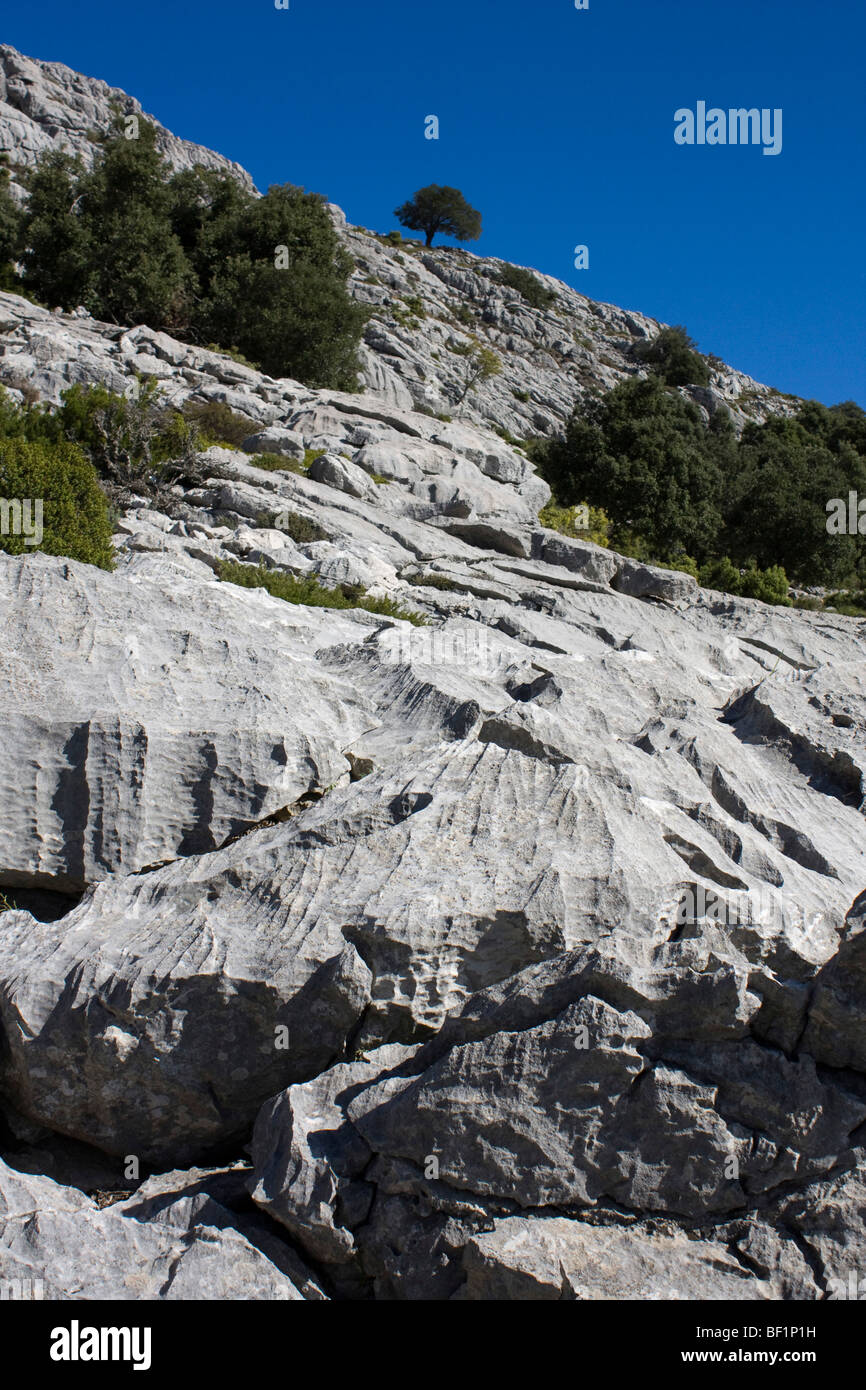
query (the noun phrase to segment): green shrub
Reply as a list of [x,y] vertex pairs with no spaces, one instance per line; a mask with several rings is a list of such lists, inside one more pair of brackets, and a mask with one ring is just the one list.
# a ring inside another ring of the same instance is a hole
[[265,452],[267,453],[250,453],[249,458],[249,464],[265,471],[286,471],[298,474],[304,473],[305,469],[300,461],[280,454]]
[[224,402],[212,401],[203,402],[187,401],[182,408],[182,415],[195,426],[201,436],[203,447],[209,447],[218,443],[239,450],[245,439],[261,431],[260,423],[235,412]]
[[722,557],[706,564],[700,568],[699,580],[702,586],[737,596],[754,598],[775,606],[792,606],[788,595],[789,584],[784,569],[776,565],[762,571],[753,564],[742,571],[727,557]]
[[322,450],[307,450],[302,460],[274,453],[254,453],[249,455],[249,463],[266,471],[283,471],[298,475],[305,476],[309,471],[311,464],[326,451]]
[[[198,167],[174,173],[158,149],[155,127],[142,117],[136,139],[128,139],[119,115],[89,170],[67,155],[50,150],[28,178],[29,198],[21,232],[25,288],[42,300],[69,310],[82,302],[97,318],[117,323],[145,323],[197,343],[211,342],[246,364],[258,363],[274,377],[291,376],[313,386],[352,390],[357,386],[357,348],[369,311],[351,299],[346,285],[353,264],[334,227],[323,198],[288,185],[271,187],[258,199],[229,174]],[[3,241],[3,211],[0,197],[0,255]]]
[[412,296],[404,296],[403,301],[412,314],[417,318],[421,320],[425,319],[427,315],[423,300],[419,294]]
[[826,597],[824,605],[827,609],[847,615],[861,617],[866,615],[866,591],[856,592],[844,591],[831,593]]
[[207,350],[214,352],[221,356],[228,358],[238,364],[252,369],[256,371],[261,371],[261,367],[259,363],[249,361],[246,357],[235,348],[227,348],[212,343],[207,345]]
[[696,560],[688,555],[682,555],[674,557],[668,557],[663,561],[656,562],[659,568],[686,573],[690,575],[699,582],[700,578],[700,569]]
[[772,566],[762,571],[755,566],[750,566],[744,570],[740,578],[740,592],[742,596],[758,599],[766,603],[781,606],[792,606],[788,595],[789,585],[785,570],[780,566]]
[[709,368],[684,327],[678,325],[662,329],[650,343],[640,342],[634,348],[634,354],[638,360],[648,365],[670,386],[693,385],[708,386],[710,379]]
[[490,379],[500,374],[503,369],[503,363],[497,354],[490,348],[480,342],[476,337],[472,336],[468,343],[454,345],[450,349],[454,354],[467,359],[467,380],[456,404],[461,405],[468,394],[482,381]]
[[429,625],[423,615],[402,609],[395,601],[388,598],[374,598],[367,595],[360,588],[347,586],[330,589],[323,586],[313,577],[296,578],[282,571],[227,562],[221,565],[219,574],[222,580],[247,588],[263,588],[273,596],[293,604],[338,609],[360,608],[377,614],[407,621],[417,626]]
[[282,531],[297,544],[305,544],[325,541],[331,539],[330,535],[313,520],[291,512],[285,510],[273,514],[271,518],[259,523]]
[[850,490],[866,496],[866,414],[852,402],[828,409],[817,402],[804,402],[794,418],[771,417],[763,425],[751,424],[743,431],[733,469],[726,473],[726,525],[722,548],[743,565],[754,559],[759,567],[781,565],[796,583],[841,586],[866,584],[866,543],[860,535],[828,533],[827,502],[834,498],[847,499]]
[[118,506],[128,505],[133,496],[147,496],[164,508],[171,505],[171,490],[176,484],[197,485],[204,479],[198,456],[203,444],[196,426],[177,411],[167,408],[160,402],[159,385],[154,379],[138,378],[136,393],[128,397],[119,395],[100,385],[85,386],[78,384],[62,392],[62,404],[56,411],[33,415],[28,429],[32,432],[54,440],[66,439],[79,445],[99,473],[109,497]]
[[590,541],[606,548],[610,545],[610,519],[601,508],[587,507],[587,523],[584,527],[580,507],[561,507],[552,499],[539,514],[539,520],[542,526],[573,538]]
[[740,571],[727,556],[711,561],[703,565],[700,570],[700,582],[703,587],[712,589],[731,594],[738,595],[740,591]]
[[[79,448],[66,441],[11,439],[0,440],[0,496],[9,504],[29,498],[31,526],[36,519],[35,502],[42,500],[42,537],[37,545],[27,545],[25,535],[0,534],[0,548],[10,554],[25,554],[35,549],[51,555],[62,556],[108,570],[113,569],[112,530],[106,498],[100,487],[96,472]],[[9,518],[4,517],[5,530],[12,519],[11,511]]]
[[498,277],[499,283],[517,291],[531,307],[541,310],[549,308],[558,301],[556,294],[543,285],[541,281],[530,271],[511,264],[504,266]]
[[722,526],[721,508],[725,474],[736,454],[736,441],[729,422],[720,412],[706,429],[699,410],[655,376],[623,380],[601,400],[590,401],[575,412],[568,425],[564,442],[553,441],[537,460],[540,469],[562,504],[586,501],[605,510],[618,527],[613,544],[621,550],[621,529],[638,532],[655,555],[689,553],[704,561],[713,555]]
[[14,262],[19,251],[23,225],[23,213],[9,192],[10,175],[4,157],[0,157],[0,289],[15,292],[18,288],[18,280],[14,268]]

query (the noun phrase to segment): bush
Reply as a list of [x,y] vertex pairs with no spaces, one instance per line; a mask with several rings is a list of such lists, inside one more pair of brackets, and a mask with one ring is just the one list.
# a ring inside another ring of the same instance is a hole
[[742,565],[754,560],[759,567],[781,565],[796,583],[845,585],[854,576],[866,583],[866,541],[860,536],[827,533],[827,503],[834,498],[847,499],[850,490],[866,497],[866,414],[851,402],[829,409],[816,402],[804,402],[795,418],[772,417],[762,425],[752,424],[744,430],[733,469],[727,475],[723,547]]
[[542,526],[572,538],[587,540],[604,547],[609,547],[611,520],[601,508],[586,507],[586,524],[584,525],[583,507],[561,507],[551,500],[539,514],[539,520]]
[[[109,570],[113,569],[112,529],[106,500],[93,467],[78,448],[65,441],[13,439],[0,440],[0,496],[8,502],[30,499],[32,505],[41,499],[43,532],[38,545],[27,545],[25,535],[0,534],[0,548],[10,554],[25,554],[34,550],[75,560]],[[31,507],[30,520],[36,521],[35,507]]]
[[656,555],[690,553],[700,561],[711,558],[722,524],[721,504],[724,472],[730,465],[737,445],[729,422],[719,414],[708,431],[696,406],[669,390],[657,376],[623,380],[601,400],[593,401],[571,417],[564,442],[553,442],[538,454],[539,467],[563,505],[586,501],[603,509],[616,524],[612,544],[623,551],[623,531],[637,531]]
[[659,567],[688,574],[700,582],[700,570],[696,560],[688,555],[680,555],[675,557],[667,557],[664,562],[659,562]]
[[14,268],[14,263],[20,248],[23,219],[23,214],[9,192],[9,172],[4,162],[0,158],[0,289],[12,291],[20,288]]
[[301,515],[284,510],[262,523],[282,531],[297,544],[305,544],[330,540],[331,536],[314,521]]
[[729,557],[725,556],[701,567],[699,577],[702,586],[736,596],[754,598],[775,606],[792,606],[788,595],[789,584],[784,569],[775,565],[763,571],[752,565],[741,572]]
[[762,571],[755,566],[749,566],[740,576],[740,592],[742,596],[758,599],[766,603],[781,606],[792,606],[788,595],[789,585],[785,570],[780,566],[772,566]]
[[404,296],[403,301],[409,310],[417,319],[421,320],[425,319],[427,315],[423,299],[419,294],[412,296]]
[[417,626],[427,625],[427,620],[420,614],[403,609],[393,600],[386,598],[372,598],[357,588],[339,587],[331,590],[323,586],[313,577],[298,579],[282,571],[270,570],[263,566],[256,567],[234,563],[224,563],[220,569],[220,579],[247,588],[264,588],[273,596],[294,604],[339,609],[361,608],[368,611],[397,619],[405,620]]
[[[194,324],[207,339],[230,344],[274,377],[290,376],[317,388],[356,389],[358,368],[357,347],[370,312],[350,297],[346,282],[354,266],[334,227],[324,199],[290,185],[275,185],[260,199],[224,189],[228,175],[199,181],[198,192],[189,180],[181,184],[175,218],[201,286],[201,301]],[[198,200],[201,226],[189,217],[189,200]]]
[[463,390],[455,404],[460,405],[479,382],[490,379],[501,373],[503,369],[503,363],[497,354],[490,348],[481,344],[479,340],[472,335],[468,344],[458,344],[451,349],[454,354],[467,358],[467,379]]
[[[56,150],[45,155],[29,178],[29,200],[20,234],[25,287],[44,302],[69,310],[82,303],[98,318],[118,323],[144,323],[199,343],[211,343],[248,364],[258,363],[273,376],[292,376],[312,386],[352,390],[357,385],[357,347],[369,312],[352,300],[346,285],[353,265],[334,228],[323,198],[288,185],[271,187],[263,198],[256,198],[229,175],[198,167],[174,174],[158,152],[154,126],[140,118],[138,139],[126,139],[121,118],[105,138],[92,170]],[[0,257],[3,250],[3,201],[0,189]]]
[[866,591],[857,593],[848,592],[831,594],[826,598],[824,608],[847,616],[866,617]]
[[187,401],[182,408],[182,414],[199,432],[203,448],[222,443],[237,450],[241,448],[245,439],[261,431],[260,423],[234,412],[226,403],[214,401],[201,402]]
[[56,411],[35,417],[33,428],[52,439],[67,439],[79,445],[99,473],[110,499],[118,506],[127,506],[134,497],[146,496],[163,509],[170,507],[175,484],[198,485],[204,478],[197,456],[203,445],[195,426],[180,413],[162,406],[157,381],[138,379],[136,395],[123,397],[100,385],[75,385],[62,393],[62,404]]
[[440,574],[423,574],[409,580],[413,586],[431,588],[445,592],[459,591],[460,587],[457,583]]
[[655,339],[648,343],[640,343],[635,346],[634,353],[639,360],[648,365],[670,386],[693,385],[707,386],[710,380],[710,373],[706,362],[697,351],[696,346],[682,325],[662,329]]
[[558,301],[556,294],[543,285],[541,281],[530,271],[511,264],[504,266],[498,278],[499,283],[517,291],[530,306],[540,310],[549,308]]

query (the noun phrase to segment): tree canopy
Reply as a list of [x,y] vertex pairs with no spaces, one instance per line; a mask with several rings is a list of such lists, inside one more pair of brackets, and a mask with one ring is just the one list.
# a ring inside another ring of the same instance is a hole
[[[862,587],[866,581],[866,540],[862,535],[828,530],[828,503],[837,498],[846,503],[850,492],[866,499],[866,413],[851,401],[829,408],[815,402],[804,402],[793,419],[777,416],[747,426],[738,442],[726,411],[720,407],[706,424],[698,408],[654,374],[621,382],[605,396],[578,407],[570,419],[564,440],[547,445],[538,459],[561,505],[589,504],[603,509],[611,520],[611,545],[632,554],[639,541],[643,558],[670,561],[692,556],[714,578],[701,578],[709,585],[742,569],[770,575],[770,587],[779,589],[781,570],[797,583]],[[723,587],[748,595],[756,585],[747,578]]]
[[695,344],[682,325],[664,328],[651,342],[638,344],[635,349],[635,356],[650,367],[670,386],[693,385],[709,385],[710,375],[706,361],[699,353]]
[[[323,198],[290,185],[274,185],[261,199],[248,192],[230,174],[199,168],[173,174],[159,152],[154,127],[142,120],[132,140],[120,120],[106,137],[92,171],[60,152],[47,153],[29,179],[29,200],[20,233],[24,286],[43,302],[69,310],[82,303],[95,317],[119,323],[143,323],[195,342],[235,349],[273,376],[291,376],[315,387],[354,390],[358,371],[357,348],[368,312],[348,294],[347,281],[353,265],[337,234]],[[0,190],[0,256],[3,250],[3,204]]]
[[460,241],[476,240],[481,236],[482,228],[481,214],[469,204],[458,189],[447,186],[431,185],[417,191],[411,199],[395,210],[395,215],[409,230],[419,230],[425,233],[427,247],[431,246],[436,233],[440,233]]

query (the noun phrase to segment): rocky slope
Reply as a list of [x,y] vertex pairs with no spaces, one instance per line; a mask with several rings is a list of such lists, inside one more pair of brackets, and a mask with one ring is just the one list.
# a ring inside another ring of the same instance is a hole
[[180,170],[198,164],[231,174],[252,189],[252,178],[238,165],[205,148],[174,136],[154,117],[144,113],[139,102],[120,89],[74,71],[62,63],[37,61],[21,54],[9,45],[0,44],[0,153],[7,155],[13,175],[12,186],[23,199],[25,192],[14,176],[16,170],[31,168],[45,151],[57,147],[91,165],[95,151],[94,136],[108,131],[116,111],[123,116],[139,115],[156,126],[159,147],[173,168]]
[[[630,353],[635,343],[654,337],[663,325],[647,315],[591,300],[552,276],[537,277],[558,298],[549,310],[532,309],[518,293],[498,283],[504,262],[455,248],[425,249],[419,241],[393,246],[378,234],[348,224],[341,209],[331,204],[334,219],[356,264],[351,293],[373,311],[361,351],[361,385],[370,393],[400,407],[456,415],[466,381],[466,362],[459,352],[474,338],[497,353],[503,364],[502,374],[480,383],[459,406],[459,417],[488,424],[519,438],[559,432],[577,400],[605,391],[638,369]],[[13,167],[31,168],[46,149],[59,145],[90,163],[95,152],[94,135],[109,130],[114,110],[141,115],[141,104],[124,92],[77,73],[62,64],[39,62],[0,44],[0,152],[7,152]],[[796,402],[712,357],[710,386],[688,391],[704,413],[726,405],[736,426],[795,409]],[[150,115],[157,128],[160,146],[173,168],[183,169],[198,163],[231,173],[252,190],[252,179],[241,167],[204,148],[176,138]]]
[[[152,332],[51,313],[9,294],[0,297],[0,383],[54,402],[73,380],[128,389],[141,371],[160,378],[167,401],[224,401],[253,421],[245,452],[214,448],[202,458],[202,484],[156,512],[144,497],[118,520],[114,574],[44,555],[0,556],[0,706],[7,735],[0,749],[0,887],[18,906],[0,916],[0,1278],[56,1299],[819,1299],[843,1297],[866,1260],[866,672],[863,621],[768,607],[698,589],[692,580],[544,530],[536,517],[548,494],[524,456],[478,419],[444,421],[413,409],[383,381],[380,395],[316,392]],[[424,627],[359,609],[310,609],[219,580],[226,559],[363,587],[425,617]],[[257,467],[255,451],[282,454],[298,471]],[[325,539],[294,542],[298,517]]]

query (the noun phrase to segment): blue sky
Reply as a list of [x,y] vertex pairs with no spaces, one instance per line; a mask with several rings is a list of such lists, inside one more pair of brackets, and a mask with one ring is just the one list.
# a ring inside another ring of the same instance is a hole
[[[866,407],[866,297],[864,293],[865,5],[854,0],[589,0],[589,10],[576,11],[573,0],[443,0],[421,5],[398,0],[290,0],[289,10],[277,10],[272,0],[216,0],[191,6],[150,0],[143,6],[46,0],[5,19],[1,38],[33,57],[53,59],[128,90],[177,134],[212,147],[247,166],[259,186],[289,181],[323,193],[345,209],[350,221],[385,232],[397,225],[392,209],[430,182],[457,185],[484,216],[484,237],[469,248],[544,270],[591,296],[686,325],[701,347],[779,389],[830,402],[853,398]],[[703,100],[710,106],[783,109],[783,150],[776,158],[754,147],[679,147],[674,142],[674,111]],[[440,141],[424,140],[424,117],[440,117]],[[589,246],[590,269],[574,269],[576,244]]]

